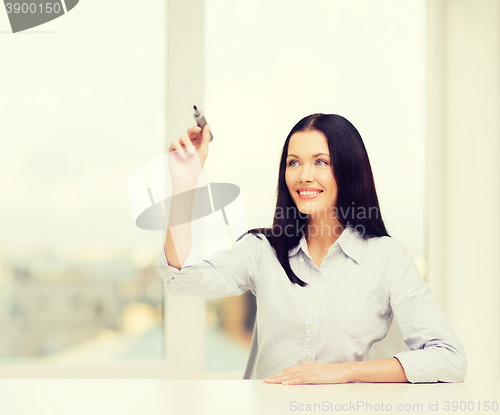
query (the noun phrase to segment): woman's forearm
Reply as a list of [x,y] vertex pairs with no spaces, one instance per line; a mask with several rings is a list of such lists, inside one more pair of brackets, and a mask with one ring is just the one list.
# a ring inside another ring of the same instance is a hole
[[169,265],[174,267],[180,269],[186,258],[190,250],[192,242],[191,239],[191,214],[193,206],[194,190],[196,187],[196,182],[195,184],[174,187],[172,193],[173,195],[171,205],[164,251]]
[[164,249],[168,264],[180,270],[191,248],[191,222],[194,194],[197,187],[197,182],[208,154],[208,148],[211,137],[210,129],[207,124],[203,129],[197,126],[189,128],[187,134],[183,134],[180,139],[172,142],[169,148],[169,165],[172,182],[172,194],[170,212],[168,220],[166,239]]
[[382,359],[366,361],[362,361],[348,362],[350,375],[350,381],[377,382],[408,382],[403,368],[397,358],[389,358],[387,359]]

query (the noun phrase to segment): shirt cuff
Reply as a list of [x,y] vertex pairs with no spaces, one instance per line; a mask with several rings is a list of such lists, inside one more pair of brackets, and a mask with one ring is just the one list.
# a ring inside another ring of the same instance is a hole
[[437,382],[436,372],[427,350],[421,350],[405,351],[392,356],[398,359],[403,368],[407,378],[410,383],[432,383]]
[[198,250],[194,244],[193,244],[180,270],[170,265],[169,264],[163,247],[159,255],[159,261],[160,265],[161,275],[165,281],[169,281],[173,279],[183,268],[191,267],[193,265],[202,261],[202,258]]

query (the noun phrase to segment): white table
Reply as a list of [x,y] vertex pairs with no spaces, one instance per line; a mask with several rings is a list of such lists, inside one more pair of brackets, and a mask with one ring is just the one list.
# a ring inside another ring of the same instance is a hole
[[[209,414],[264,415],[326,413],[412,413],[473,413],[500,414],[500,408],[486,412],[484,404],[488,400],[491,409],[493,400],[500,404],[500,382],[437,384],[372,384],[362,383],[335,385],[269,385],[260,381],[238,380],[178,380],[156,379],[0,379],[0,414],[5,415],[63,415],[138,414],[157,415]],[[468,406],[475,411],[451,411],[454,401]],[[439,411],[429,411],[429,405],[433,405]],[[450,410],[446,411],[446,401],[450,402]],[[368,403],[372,405],[371,411],[366,411]],[[420,410],[412,405],[421,405]]]

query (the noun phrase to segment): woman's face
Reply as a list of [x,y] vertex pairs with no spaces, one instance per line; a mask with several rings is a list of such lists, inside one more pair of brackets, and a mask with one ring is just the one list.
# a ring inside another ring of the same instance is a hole
[[305,214],[321,217],[331,213],[330,209],[336,205],[337,193],[337,185],[332,170],[327,140],[324,134],[317,130],[312,130],[294,133],[289,141],[285,179],[289,192],[299,211]]

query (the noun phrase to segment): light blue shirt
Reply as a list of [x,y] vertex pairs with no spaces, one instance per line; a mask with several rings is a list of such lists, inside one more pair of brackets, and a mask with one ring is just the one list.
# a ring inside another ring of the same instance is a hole
[[411,350],[393,355],[400,361],[409,382],[462,382],[466,376],[467,364],[464,348],[442,310],[432,297],[430,290],[403,244],[390,237],[361,238],[352,228],[346,227],[340,237],[329,249],[319,268],[312,262],[305,237],[289,254],[291,267],[298,277],[308,284],[305,288],[291,283],[276,256],[273,248],[263,235],[247,235],[226,252],[179,270],[168,265],[164,251],[160,253],[160,273],[168,293],[179,296],[222,297],[240,295],[250,289],[256,297],[257,305],[258,350],[251,379],[263,379],[290,367],[307,361],[321,363],[337,363],[369,360],[370,346],[385,337],[394,316],[403,339]]

